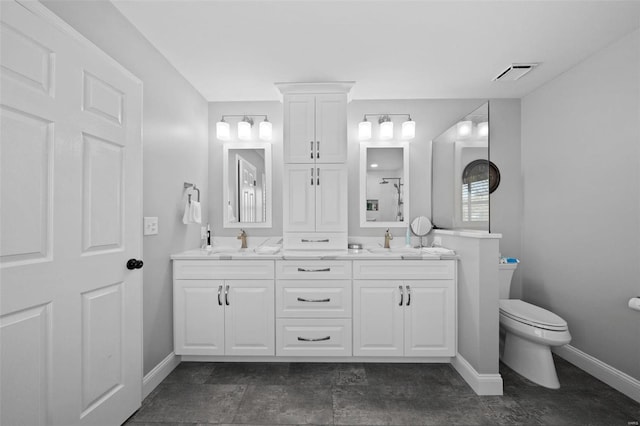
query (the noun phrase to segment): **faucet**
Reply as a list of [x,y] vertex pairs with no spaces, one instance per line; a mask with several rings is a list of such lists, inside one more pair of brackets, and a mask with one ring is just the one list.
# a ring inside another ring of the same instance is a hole
[[393,238],[392,234],[390,233],[389,229],[387,229],[384,236],[385,238],[384,248],[390,248],[390,240],[394,239]]
[[236,237],[241,240],[241,248],[243,249],[247,248],[247,234],[244,229],[241,229],[241,233]]

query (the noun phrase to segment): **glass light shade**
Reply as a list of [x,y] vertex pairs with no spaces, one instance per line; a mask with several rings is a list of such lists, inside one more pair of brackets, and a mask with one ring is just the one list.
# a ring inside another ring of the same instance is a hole
[[272,123],[266,120],[259,123],[259,138],[262,140],[270,141],[272,138]]
[[237,126],[238,134],[238,138],[241,140],[247,140],[251,139],[251,122],[247,121],[242,120],[244,121],[239,121]]
[[367,121],[363,121],[359,123],[358,131],[359,139],[362,140],[367,140],[371,139],[372,133],[372,127],[371,122]]
[[472,121],[461,121],[457,123],[457,131],[458,137],[465,138],[471,136],[473,127],[473,125]]
[[391,121],[384,121],[380,123],[380,139],[386,140],[394,138],[393,137],[393,122]]
[[216,134],[218,139],[226,141],[229,140],[230,136],[230,128],[229,123],[228,123],[224,121],[221,121],[216,123]]
[[482,138],[487,137],[489,132],[489,129],[488,122],[480,122],[479,124],[478,122],[477,128],[478,136]]
[[402,123],[402,138],[405,139],[413,139],[415,136],[415,122],[411,120],[409,120]]

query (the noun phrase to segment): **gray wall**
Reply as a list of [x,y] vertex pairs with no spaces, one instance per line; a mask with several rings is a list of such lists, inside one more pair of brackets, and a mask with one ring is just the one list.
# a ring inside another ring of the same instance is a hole
[[[139,188],[143,201],[143,216],[157,216],[159,220],[159,235],[144,237],[143,332],[144,373],[147,373],[173,351],[172,300],[172,270],[169,258],[171,254],[199,245],[199,227],[195,225],[185,226],[181,221],[185,198],[183,181],[194,182],[204,190],[200,193],[206,196],[208,172],[207,155],[207,102],[175,69],[120,13],[109,1],[42,1],[46,6],[143,81],[143,188]],[[206,217],[206,200],[203,200],[203,217]]]
[[522,99],[522,166],[523,180],[522,291],[524,299],[557,313],[567,321],[573,338],[571,345],[635,378],[640,380],[640,330],[638,313],[627,308],[627,299],[640,293],[640,193],[640,29],[597,53],[572,69]]

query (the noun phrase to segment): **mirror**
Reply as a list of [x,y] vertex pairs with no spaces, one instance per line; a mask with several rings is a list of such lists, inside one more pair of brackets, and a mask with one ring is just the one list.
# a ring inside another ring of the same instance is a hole
[[223,223],[225,228],[248,228],[271,227],[272,222],[271,199],[271,145],[261,143],[229,143],[223,145]]
[[408,224],[409,208],[409,151],[407,142],[398,143],[362,142],[360,148],[360,227],[403,227]]
[[489,231],[489,195],[499,185],[499,173],[496,166],[489,161],[489,106],[488,102],[461,119],[432,142],[432,222],[440,228],[449,229],[469,229]]
[[423,216],[417,216],[411,223],[411,230],[415,235],[420,237],[420,247],[423,247],[423,237],[427,235],[431,231],[432,227],[432,223],[427,217]]

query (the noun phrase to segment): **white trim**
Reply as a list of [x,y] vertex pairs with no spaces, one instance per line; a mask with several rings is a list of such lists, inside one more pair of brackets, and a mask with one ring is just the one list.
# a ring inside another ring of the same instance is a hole
[[446,364],[451,363],[453,358],[447,357],[390,357],[380,356],[376,357],[364,356],[265,356],[217,356],[195,355],[182,355],[182,362],[319,362],[334,363],[338,362],[343,363],[382,363],[441,363]]
[[181,361],[181,357],[172,352],[148,373],[144,376],[142,386],[142,399],[146,398],[180,363]]
[[634,400],[640,403],[640,380],[636,379],[625,373],[578,349],[570,345],[563,346],[551,348],[554,353],[610,386]]
[[137,83],[142,85],[142,80],[99,47],[83,35],[43,4],[38,1],[30,0],[14,0],[20,5],[34,14],[43,18],[64,33],[70,36],[81,44],[95,50],[114,66],[118,68],[122,72]]
[[484,374],[478,373],[472,365],[463,357],[458,353],[456,357],[452,359],[451,364],[473,390],[477,395],[503,395],[503,381],[501,376],[499,373],[493,374]]

